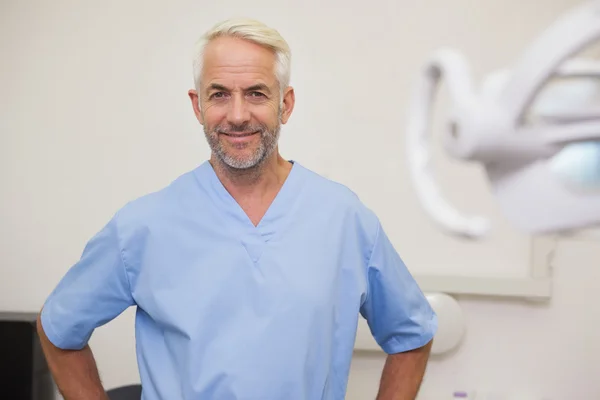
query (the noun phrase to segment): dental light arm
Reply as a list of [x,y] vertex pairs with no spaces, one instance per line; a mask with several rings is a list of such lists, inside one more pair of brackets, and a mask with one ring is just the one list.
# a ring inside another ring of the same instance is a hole
[[466,161],[480,163],[484,168],[496,199],[504,215],[521,230],[532,233],[562,232],[600,225],[600,61],[570,58],[596,42],[600,43],[600,0],[585,3],[565,15],[539,36],[511,70],[498,71],[488,76],[477,91],[473,83],[467,61],[453,49],[440,49],[428,60],[418,80],[409,114],[407,130],[407,157],[412,180],[418,197],[430,218],[449,233],[474,238],[483,237],[491,226],[486,217],[468,215],[460,211],[444,198],[434,176],[428,142],[435,96],[441,80],[445,79],[452,104],[451,113],[443,136],[445,149],[451,156]]
[[444,198],[434,177],[428,143],[428,134],[431,128],[432,107],[438,84],[443,77],[447,77],[450,94],[455,103],[463,106],[474,104],[474,90],[471,84],[471,79],[466,62],[460,55],[449,50],[442,50],[435,54],[428,63],[419,80],[412,107],[409,111],[408,132],[408,157],[411,176],[415,184],[415,188],[424,208],[435,221],[452,233],[456,233],[468,236],[481,236],[489,230],[489,223],[485,218],[477,216],[467,216],[461,213]]

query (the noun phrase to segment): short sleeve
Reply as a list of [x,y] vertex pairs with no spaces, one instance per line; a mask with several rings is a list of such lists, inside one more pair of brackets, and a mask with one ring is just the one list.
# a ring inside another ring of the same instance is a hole
[[64,349],[81,349],[87,344],[95,328],[103,325],[120,314],[128,307],[134,304],[124,264],[121,256],[115,218],[114,218],[89,240],[78,262],[69,269],[45,302],[41,312],[41,323],[47,337],[55,346]]
[[431,341],[437,329],[437,317],[428,301],[392,244],[379,223],[375,242],[368,265],[368,286],[366,298],[361,308],[361,315],[365,318],[376,341],[386,353],[390,354],[408,351],[421,347]]

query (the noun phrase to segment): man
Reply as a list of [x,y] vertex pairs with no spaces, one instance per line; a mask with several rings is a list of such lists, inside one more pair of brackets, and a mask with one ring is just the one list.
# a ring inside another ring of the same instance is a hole
[[37,323],[49,366],[65,399],[106,399],[88,341],[94,329],[113,319],[129,306],[137,306],[136,331],[138,361],[144,399],[229,400],[344,400],[359,313],[365,317],[377,342],[388,354],[378,395],[379,400],[414,399],[421,383],[437,323],[436,316],[393,247],[376,216],[346,187],[328,180],[279,154],[277,144],[281,125],[289,121],[295,102],[294,90],[289,86],[290,51],[278,32],[253,20],[228,20],[214,27],[199,44],[194,64],[195,88],[188,95],[212,151],[211,159],[159,191],[126,204],[87,245],[80,260],[67,273],[45,303]]

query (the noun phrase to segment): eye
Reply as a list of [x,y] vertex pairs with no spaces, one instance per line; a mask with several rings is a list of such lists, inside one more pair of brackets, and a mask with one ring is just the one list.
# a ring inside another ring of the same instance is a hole
[[250,96],[252,97],[256,97],[260,98],[261,97],[265,97],[265,95],[264,94],[260,92],[254,91],[255,92],[250,92]]
[[224,97],[225,97],[226,94],[223,92],[215,92],[208,97],[211,99],[220,99]]

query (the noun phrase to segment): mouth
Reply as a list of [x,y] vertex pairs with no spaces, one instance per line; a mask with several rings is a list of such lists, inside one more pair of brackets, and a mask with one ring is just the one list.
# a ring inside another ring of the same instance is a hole
[[230,137],[235,138],[242,138],[252,136],[260,132],[256,131],[253,131],[255,132],[239,133],[241,132],[230,133],[220,132],[220,134]]

